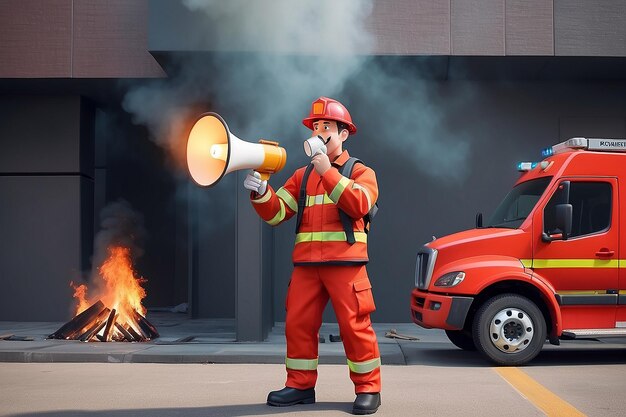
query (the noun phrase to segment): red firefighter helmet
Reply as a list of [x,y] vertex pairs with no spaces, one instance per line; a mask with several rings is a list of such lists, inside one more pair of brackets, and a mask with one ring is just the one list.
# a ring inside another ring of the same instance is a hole
[[311,110],[309,116],[302,121],[305,126],[313,131],[313,122],[320,119],[331,120],[344,123],[348,126],[348,130],[350,134],[356,133],[357,129],[353,123],[350,115],[347,109],[339,102],[333,99],[325,97],[320,97],[312,103]]

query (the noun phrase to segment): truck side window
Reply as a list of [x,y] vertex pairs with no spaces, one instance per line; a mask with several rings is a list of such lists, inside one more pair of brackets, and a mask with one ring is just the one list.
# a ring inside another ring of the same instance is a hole
[[547,233],[553,233],[557,232],[555,225],[556,204],[567,203],[572,204],[573,208],[573,216],[571,237],[581,236],[604,231],[608,229],[610,225],[612,202],[612,187],[610,183],[602,182],[575,182],[571,181],[568,200],[561,189],[556,191],[544,209],[544,231]]

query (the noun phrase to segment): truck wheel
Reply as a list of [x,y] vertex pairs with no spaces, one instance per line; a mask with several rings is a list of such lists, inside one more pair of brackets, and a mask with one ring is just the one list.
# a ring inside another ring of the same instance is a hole
[[458,331],[450,330],[444,330],[449,340],[456,346],[461,349],[468,351],[475,351],[476,349],[473,338],[470,333],[468,333],[463,330],[456,330]]
[[538,307],[531,301],[525,297],[513,294],[503,294],[490,299],[482,305],[476,314],[473,324],[473,332],[476,348],[490,360],[500,365],[521,365],[530,361],[540,352],[546,339],[546,326],[544,317]]

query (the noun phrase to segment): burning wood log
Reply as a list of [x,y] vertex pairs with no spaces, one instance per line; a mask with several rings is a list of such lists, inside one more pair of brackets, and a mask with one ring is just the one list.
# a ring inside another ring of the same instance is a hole
[[105,319],[109,313],[110,310],[106,307],[98,316],[95,320],[95,323],[86,331],[81,335],[76,338],[84,342],[88,341],[103,328],[106,323]]
[[134,317],[146,339],[151,339],[158,338],[159,336],[157,329],[143,316],[141,314],[134,310]]
[[103,342],[114,340],[119,341],[146,341],[160,336],[155,327],[146,318],[136,311],[132,310],[131,317],[125,322],[120,322],[120,317],[124,317],[124,315],[117,314],[117,309],[110,309],[104,305],[101,301],[98,301],[90,307],[75,317],[47,338],[88,341],[97,339]]
[[115,326],[118,331],[124,336],[124,339],[130,342],[135,341],[135,338],[119,323],[115,323]]
[[143,336],[136,332],[132,326],[128,325],[126,328],[128,332],[132,335],[133,339],[137,341],[142,341],[146,340]]
[[99,300],[90,307],[75,317],[55,332],[47,337],[50,339],[71,339],[76,338],[77,334],[82,334],[87,327],[96,319],[105,308],[104,304]]
[[110,313],[107,322],[105,330],[103,335],[104,341],[110,341],[111,339],[111,329],[115,322],[117,317],[116,314],[116,309],[112,309]]

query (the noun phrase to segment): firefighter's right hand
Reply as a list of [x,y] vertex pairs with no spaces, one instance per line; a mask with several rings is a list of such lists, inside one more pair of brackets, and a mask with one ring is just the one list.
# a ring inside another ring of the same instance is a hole
[[251,171],[246,177],[244,181],[244,187],[249,190],[256,192],[260,195],[264,195],[267,190],[267,180],[261,180],[261,175],[255,171]]

